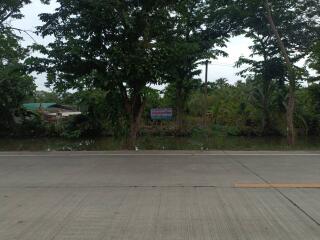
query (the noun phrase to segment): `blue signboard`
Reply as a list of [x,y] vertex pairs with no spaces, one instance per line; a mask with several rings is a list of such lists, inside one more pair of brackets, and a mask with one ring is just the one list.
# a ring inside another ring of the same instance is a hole
[[171,108],[158,108],[154,109],[151,109],[151,119],[154,120],[172,120],[173,116],[173,109]]

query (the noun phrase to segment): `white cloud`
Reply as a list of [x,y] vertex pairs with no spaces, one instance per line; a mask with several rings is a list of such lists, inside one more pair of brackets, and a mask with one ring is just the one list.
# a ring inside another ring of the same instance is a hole
[[[216,60],[212,60],[209,66],[208,71],[208,81],[211,82],[219,78],[224,78],[228,79],[230,83],[234,83],[241,78],[235,74],[241,70],[234,67],[235,63],[239,58],[241,56],[249,57],[250,53],[249,47],[253,41],[243,36],[239,36],[231,39],[224,50],[228,53],[228,57],[220,57]],[[202,71],[201,78],[204,79],[205,75],[204,71],[205,67],[201,67]]]
[[[33,0],[32,3],[27,5],[23,7],[22,12],[25,17],[22,19],[13,21],[12,23],[14,27],[25,30],[27,30],[31,37],[27,34],[23,32],[20,33],[23,38],[22,46],[27,46],[31,45],[35,42],[39,44],[47,44],[50,40],[50,38],[42,38],[41,36],[37,36],[34,32],[36,31],[36,27],[42,25],[42,21],[40,20],[38,15],[42,13],[52,13],[58,6],[57,1],[52,1],[50,5],[45,5],[40,2],[40,0]],[[48,90],[45,86],[46,78],[46,74],[34,74],[35,79],[39,90]]]

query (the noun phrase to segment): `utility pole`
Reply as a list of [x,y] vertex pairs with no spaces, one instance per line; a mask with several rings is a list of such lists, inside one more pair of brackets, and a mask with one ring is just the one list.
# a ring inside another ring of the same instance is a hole
[[206,129],[207,125],[207,117],[208,101],[208,70],[209,60],[206,60],[205,63],[205,87],[204,91],[205,97],[205,104],[204,109],[205,107],[204,118],[204,126]]

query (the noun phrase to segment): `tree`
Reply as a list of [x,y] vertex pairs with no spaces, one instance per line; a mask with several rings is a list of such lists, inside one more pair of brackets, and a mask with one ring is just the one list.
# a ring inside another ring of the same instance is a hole
[[275,24],[270,3],[268,0],[265,0],[264,2],[267,14],[266,12],[266,17],[271,27],[271,30],[277,41],[277,44],[283,57],[288,71],[289,89],[287,109],[287,133],[288,141],[289,145],[293,145],[295,142],[294,118],[295,102],[296,75],[293,64],[289,56],[288,52],[280,35],[277,27]]
[[244,10],[245,15],[244,19],[245,27],[250,31],[261,33],[268,31],[268,35],[262,35],[271,37],[272,45],[277,47],[279,56],[281,56],[286,67],[288,86],[288,98],[286,106],[287,111],[287,129],[288,143],[292,145],[295,139],[294,128],[295,93],[297,82],[297,75],[294,63],[307,56],[310,46],[319,36],[319,16],[318,1],[314,0],[299,1],[293,0],[284,1],[266,0],[262,1],[254,0],[245,0],[243,1],[238,1],[240,8]]
[[309,132],[313,134],[319,134],[320,130],[320,83],[319,85],[320,77],[320,41],[316,41],[314,45],[312,46],[308,60],[309,67],[317,72],[316,74],[309,77],[308,81],[311,83],[306,90],[302,92],[305,94],[302,95],[301,108],[303,109],[307,119]]
[[244,83],[240,81],[233,85],[228,83],[227,79],[217,79],[210,87],[209,94],[209,110],[212,114],[214,126],[213,125],[214,129],[218,129],[220,133],[227,133],[231,135],[256,135],[256,123],[255,118],[256,112],[255,110],[248,101],[248,96],[250,92],[250,88],[249,84]]
[[[320,41],[317,42],[313,45],[315,46],[312,46],[310,55],[309,60],[309,66],[313,69],[318,73],[318,75],[320,74]],[[320,80],[320,76],[318,76],[311,78],[311,81],[318,81]]]
[[204,1],[194,0],[177,0],[172,11],[172,21],[174,24],[167,39],[168,43],[168,60],[165,67],[166,73],[165,77],[170,84],[169,90],[175,90],[174,98],[176,107],[176,119],[178,132],[181,131],[183,123],[183,114],[186,106],[187,100],[193,90],[201,86],[201,80],[197,77],[201,72],[198,67],[205,59],[215,58],[219,55],[227,55],[218,48],[224,47],[230,35],[237,29],[238,24],[236,24],[239,19],[236,16],[235,9],[230,5],[230,1],[212,1],[208,0]]
[[[270,43],[271,37],[260,32],[256,32],[248,31],[245,35],[253,40],[253,44],[250,48],[252,53],[250,58],[241,57],[236,64],[237,68],[244,65],[248,67],[238,73],[241,76],[247,79],[247,82],[251,89],[248,100],[254,106],[261,112],[261,124],[262,134],[266,135],[273,134],[275,130],[271,117],[275,110],[283,112],[283,106],[285,99],[285,91],[286,69],[281,58],[279,57],[277,48]],[[253,58],[258,57],[260,58]]]
[[8,23],[9,20],[13,18],[21,18],[20,8],[30,1],[5,1],[0,3],[0,111],[1,113],[0,128],[7,130],[12,129],[14,122],[13,117],[23,101],[32,94],[35,88],[32,77],[27,74],[27,69],[23,62],[28,53],[28,51],[20,46],[19,42],[21,38],[14,34],[13,30]]
[[0,4],[0,29],[7,28],[11,28],[10,23],[9,25],[8,20],[13,19],[20,19],[24,16],[21,13],[20,9],[26,4],[30,3],[30,0],[2,0]]
[[31,59],[37,71],[46,71],[48,75],[48,83],[61,90],[72,89],[81,89],[99,88],[117,95],[123,111],[127,117],[129,129],[129,144],[131,148],[134,144],[139,130],[139,125],[145,104],[145,89],[148,84],[158,84],[161,80],[158,66],[164,61],[164,44],[163,40],[169,25],[170,13],[168,9],[169,1],[163,1],[131,0],[127,1],[109,0],[92,1],[80,0],[59,0],[60,7],[52,14],[42,14],[41,19],[45,24],[37,29],[44,36],[54,36],[55,40],[46,47],[37,46],[36,48],[47,57],[43,59]]

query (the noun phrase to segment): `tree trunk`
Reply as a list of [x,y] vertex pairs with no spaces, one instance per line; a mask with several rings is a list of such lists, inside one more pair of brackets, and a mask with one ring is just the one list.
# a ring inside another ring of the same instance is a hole
[[139,132],[139,119],[131,119],[130,123],[130,127],[129,134],[127,138],[127,145],[128,149],[134,149],[136,145],[138,132]]
[[140,124],[142,116],[145,106],[145,100],[142,100],[142,96],[138,96],[138,97],[133,98],[129,107],[127,107],[127,113],[129,117],[129,131],[126,142],[127,144],[127,148],[130,149],[135,149],[137,140],[137,138],[140,128]]
[[263,92],[263,107],[262,111],[263,113],[262,122],[262,126],[263,134],[266,135],[271,135],[269,134],[273,133],[273,129],[272,124],[270,110],[270,99],[271,97],[268,91],[270,87],[268,86],[263,88],[265,89]]
[[289,96],[287,110],[287,136],[288,144],[290,145],[294,145],[295,143],[295,136],[294,119],[295,101],[294,97],[294,93],[291,87],[290,86],[289,92]]
[[137,136],[139,132],[140,128],[140,123],[145,106],[146,102],[146,101],[141,93],[141,88],[135,88],[130,98],[128,95],[128,93],[125,87],[121,84],[119,84],[119,88],[122,95],[122,98],[125,110],[128,117],[128,125],[129,123],[128,129],[129,131],[126,137],[126,145],[125,147],[129,149],[135,149],[136,146]]
[[178,83],[177,85],[176,90],[176,133],[177,135],[181,135],[183,131],[183,106],[182,91],[181,87]]
[[205,97],[204,102],[204,112],[203,116],[204,128],[207,128],[207,120],[208,104],[208,68],[209,60],[206,60],[205,65],[205,80],[204,93]]
[[289,92],[288,96],[287,113],[287,136],[288,144],[290,145],[294,145],[295,141],[294,115],[295,107],[295,90],[296,78],[293,65],[290,59],[286,49],[278,31],[274,21],[273,19],[272,12],[270,6],[269,0],[265,0],[264,2],[267,13],[266,16],[269,23],[271,27],[271,29],[276,38],[278,45],[279,48],[285,60],[285,63],[289,72]]
[[273,133],[273,127],[271,122],[271,118],[268,110],[264,110],[262,122],[262,128],[263,132],[262,130],[263,135],[269,135]]

